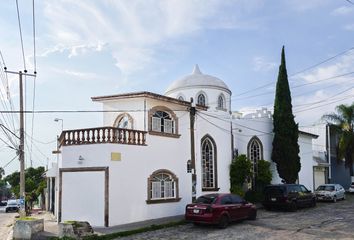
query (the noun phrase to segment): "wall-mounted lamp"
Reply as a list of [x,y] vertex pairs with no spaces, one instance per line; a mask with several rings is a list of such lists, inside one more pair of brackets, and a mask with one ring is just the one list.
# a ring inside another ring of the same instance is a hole
[[81,154],[78,159],[79,161],[77,162],[81,164],[83,161],[84,160],[85,160],[83,156],[82,158]]
[[191,173],[192,172],[191,165],[191,160],[188,160],[187,163],[187,173]]

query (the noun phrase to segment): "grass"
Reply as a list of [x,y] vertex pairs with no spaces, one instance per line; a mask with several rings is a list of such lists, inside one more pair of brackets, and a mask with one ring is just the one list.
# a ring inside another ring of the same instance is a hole
[[[153,231],[161,229],[173,227],[181,225],[184,225],[186,222],[183,220],[175,222],[170,222],[165,224],[153,225],[150,226],[137,229],[119,232],[103,235],[100,236],[96,235],[89,236],[82,238],[85,240],[112,240],[119,237],[131,236],[132,235],[141,233]],[[61,238],[57,238],[53,237],[55,238],[49,238],[52,240],[72,240],[75,238],[65,237]],[[71,221],[74,222],[76,221]]]
[[37,220],[37,218],[29,217],[24,217],[16,219],[19,220],[28,221]]

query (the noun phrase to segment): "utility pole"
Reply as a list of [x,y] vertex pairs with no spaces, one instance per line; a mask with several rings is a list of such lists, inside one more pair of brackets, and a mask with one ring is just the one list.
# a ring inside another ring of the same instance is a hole
[[195,119],[196,109],[195,105],[193,102],[193,98],[191,98],[191,104],[189,109],[190,115],[190,129],[191,149],[191,161],[192,187],[192,201],[193,203],[196,199],[196,187],[197,183],[196,172],[195,151],[195,147],[194,128]]
[[5,73],[18,74],[19,76],[19,92],[20,98],[19,96],[20,106],[20,142],[19,149],[20,173],[20,209],[19,214],[20,212],[20,217],[24,217],[26,216],[25,207],[25,164],[24,145],[25,138],[24,133],[24,116],[23,95],[23,83],[22,79],[23,75],[35,77],[37,73],[33,74],[28,74],[26,69],[23,74],[22,71],[17,72],[9,71],[7,71],[5,67]]

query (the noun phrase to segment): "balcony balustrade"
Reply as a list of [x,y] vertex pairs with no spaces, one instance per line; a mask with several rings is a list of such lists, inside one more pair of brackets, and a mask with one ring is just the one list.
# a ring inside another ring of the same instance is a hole
[[81,145],[92,144],[113,143],[120,144],[139,145],[143,145],[142,146],[146,145],[146,132],[138,130],[126,129],[110,127],[102,127],[98,128],[92,128],[71,130],[67,130],[63,131],[59,138],[59,146]]

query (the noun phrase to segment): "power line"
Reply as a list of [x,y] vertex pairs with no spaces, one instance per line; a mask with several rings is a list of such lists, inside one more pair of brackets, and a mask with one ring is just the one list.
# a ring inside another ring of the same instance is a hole
[[1,168],[5,169],[11,162],[12,162],[19,156],[17,155],[13,158]]
[[[347,53],[353,50],[354,50],[354,47],[352,47],[348,49],[335,55],[330,57],[315,64],[298,71],[288,76],[290,77],[290,78],[303,72],[307,71],[331,60]],[[244,95],[244,94],[255,91],[256,90],[261,89],[265,87],[270,86],[275,83],[275,81],[271,81],[271,82],[264,85],[258,86],[260,87],[253,88],[244,92],[234,95],[235,97]]]
[[38,73],[37,72],[36,59],[36,36],[35,19],[35,7],[34,0],[32,2],[32,14],[33,18],[31,19],[33,19],[32,23],[33,27],[33,46],[34,62],[34,74]]
[[18,0],[16,0],[17,13],[19,28],[20,37],[22,50],[22,54],[24,67],[24,71],[26,72],[26,65],[25,58],[24,47],[22,33],[21,25],[20,16],[19,9]]
[[[354,49],[354,47],[352,47],[348,49],[335,55],[317,63],[311,66],[299,71],[294,73],[289,76],[292,77],[299,74],[309,70],[323,64],[324,63],[325,63],[333,59],[338,57],[351,51]],[[348,1],[350,0],[346,0]]]

